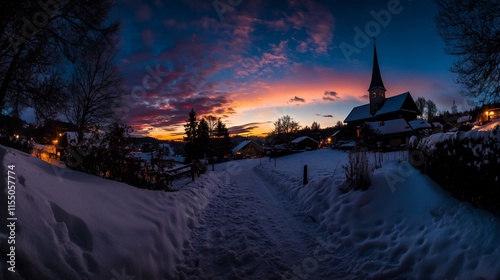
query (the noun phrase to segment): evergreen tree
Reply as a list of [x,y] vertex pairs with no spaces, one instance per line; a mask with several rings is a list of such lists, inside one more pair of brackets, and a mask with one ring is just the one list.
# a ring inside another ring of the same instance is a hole
[[203,118],[199,123],[197,129],[197,137],[195,141],[196,150],[196,154],[197,158],[202,158],[206,156],[211,156],[210,134],[210,130],[208,122]]
[[214,140],[212,138],[214,150],[214,156],[218,157],[218,159],[222,159],[227,154],[231,153],[231,142],[228,129],[227,129],[226,125],[222,122],[220,118],[219,118],[216,125],[215,136]]
[[198,123],[197,116],[193,108],[191,110],[188,115],[189,116],[187,120],[185,126],[184,124],[186,137],[183,138],[186,143],[184,147],[184,148],[188,162],[192,161],[196,156],[196,151],[195,142],[197,138],[197,133]]

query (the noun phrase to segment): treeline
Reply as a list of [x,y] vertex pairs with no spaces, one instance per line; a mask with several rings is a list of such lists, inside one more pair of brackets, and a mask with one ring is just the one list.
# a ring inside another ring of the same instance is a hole
[[228,129],[221,119],[214,116],[199,119],[193,108],[188,114],[188,118],[184,126],[186,135],[184,138],[185,144],[184,148],[186,156],[186,163],[205,158],[214,161],[221,161],[229,154],[231,154],[231,141]]
[[307,136],[319,142],[326,139],[336,132],[341,130],[340,136],[347,136],[346,126],[340,121],[337,122],[335,126],[326,128],[321,128],[317,122],[313,122],[310,126],[305,126],[303,127],[289,115],[286,115],[281,117],[273,123],[274,128],[266,137],[266,146],[284,145],[285,147],[289,147],[291,142],[298,137]]

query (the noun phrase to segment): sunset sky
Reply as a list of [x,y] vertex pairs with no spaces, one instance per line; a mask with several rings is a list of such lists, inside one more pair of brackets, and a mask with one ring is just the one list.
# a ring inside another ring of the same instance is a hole
[[434,21],[437,8],[432,0],[415,1],[409,0],[360,1],[238,0],[208,0],[144,1],[120,0],[113,12],[112,19],[122,21],[121,40],[119,47],[118,63],[128,95],[125,100],[124,120],[133,127],[137,134],[166,139],[181,139],[188,112],[192,107],[201,117],[212,114],[222,118],[233,134],[260,135],[271,130],[273,121],[287,114],[304,126],[316,121],[323,127],[333,126],[339,120],[343,121],[352,108],[367,102],[366,94],[370,82],[373,53],[373,40],[360,37],[358,30],[375,37],[382,76],[389,97],[409,90],[414,99],[420,96],[434,100],[440,110],[449,110],[454,99],[461,110],[467,106],[449,70],[454,58],[445,54],[444,45],[437,33]]

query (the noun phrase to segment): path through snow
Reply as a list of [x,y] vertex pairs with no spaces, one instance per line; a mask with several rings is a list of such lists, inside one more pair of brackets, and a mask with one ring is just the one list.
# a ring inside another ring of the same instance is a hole
[[211,201],[200,218],[198,226],[193,232],[191,243],[185,250],[185,261],[179,268],[179,279],[329,279],[346,278],[351,272],[344,260],[335,256],[335,244],[331,244],[325,234],[318,229],[318,225],[310,217],[306,216],[271,186],[262,180],[253,170],[253,166],[260,162],[256,160],[240,161],[241,174],[232,176]]

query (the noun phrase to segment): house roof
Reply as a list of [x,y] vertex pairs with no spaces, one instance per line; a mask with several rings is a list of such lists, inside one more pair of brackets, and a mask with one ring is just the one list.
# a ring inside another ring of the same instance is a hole
[[468,122],[472,120],[472,117],[470,116],[463,116],[457,119],[457,123],[461,123]]
[[421,119],[417,119],[419,120],[412,120],[408,122],[411,127],[415,130],[422,129],[428,129],[432,128],[432,125],[427,122],[428,121]]
[[317,141],[310,137],[306,136],[300,136],[302,137],[298,137],[290,142],[294,144],[299,143],[307,139],[309,139],[317,143],[318,143]]
[[244,141],[239,144],[234,148],[232,150],[233,153],[235,153],[241,150],[251,143],[252,143],[256,146],[260,148],[260,145],[259,145],[253,141],[251,140],[246,140]]
[[388,120],[384,121],[366,122],[370,127],[374,129],[377,133],[381,135],[385,135],[401,133],[412,132],[413,130],[412,128],[405,119],[401,118],[399,119]]
[[368,104],[363,105],[356,107],[354,107],[350,113],[343,122],[348,122],[364,120],[372,118],[378,116],[399,111],[402,110],[406,100],[409,98],[413,101],[413,99],[408,91],[401,94],[387,98],[381,108],[372,116],[370,113],[370,105]]

